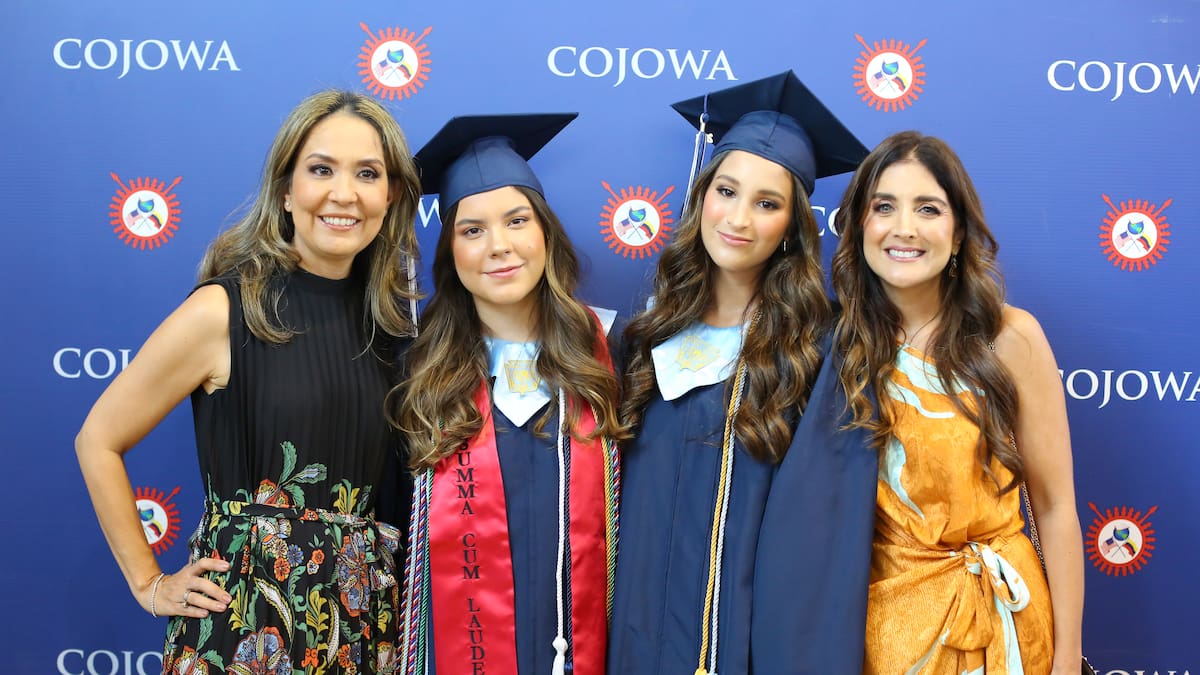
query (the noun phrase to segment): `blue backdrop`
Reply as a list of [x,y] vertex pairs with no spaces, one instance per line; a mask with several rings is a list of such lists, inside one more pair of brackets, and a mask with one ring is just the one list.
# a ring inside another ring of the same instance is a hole
[[[164,624],[141,611],[129,594],[97,525],[75,459],[72,440],[92,402],[191,287],[201,252],[255,189],[267,146],[287,111],[307,94],[330,85],[371,91],[395,113],[415,150],[453,114],[578,110],[581,117],[533,160],[550,200],[586,259],[585,300],[629,314],[679,213],[694,134],[668,103],[791,68],[869,146],[907,127],[942,136],[960,153],[977,183],[998,239],[1011,302],[1039,316],[1056,352],[1067,392],[1087,567],[1084,648],[1108,675],[1200,672],[1200,649],[1192,622],[1200,595],[1196,417],[1200,378],[1196,341],[1200,255],[1190,234],[1200,212],[1198,114],[1200,4],[1154,1],[970,3],[931,1],[914,10],[892,3],[708,2],[492,3],[474,10],[465,3],[362,4],[290,3],[8,0],[0,32],[6,103],[0,110],[0,191],[15,229],[0,254],[10,275],[2,336],[13,374],[0,397],[6,475],[0,519],[9,545],[0,565],[10,589],[10,617],[0,635],[3,672],[125,675],[158,671]],[[148,536],[168,571],[180,566],[203,500],[186,402],[127,457]],[[838,236],[828,225],[849,177],[821,180],[814,195],[827,261]],[[429,252],[438,232],[437,201],[426,197],[416,227]],[[18,224],[26,208],[38,212],[34,227]]]

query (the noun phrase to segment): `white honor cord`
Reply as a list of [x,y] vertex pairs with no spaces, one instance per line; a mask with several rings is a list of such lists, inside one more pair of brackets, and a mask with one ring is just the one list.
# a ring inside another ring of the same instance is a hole
[[557,634],[553,642],[555,653],[552,669],[552,675],[564,675],[567,645],[564,635],[564,585],[563,574],[566,538],[565,526],[566,510],[566,490],[565,443],[566,407],[564,391],[560,388],[558,392],[559,404],[559,423],[557,443],[558,475],[558,540],[556,574]]

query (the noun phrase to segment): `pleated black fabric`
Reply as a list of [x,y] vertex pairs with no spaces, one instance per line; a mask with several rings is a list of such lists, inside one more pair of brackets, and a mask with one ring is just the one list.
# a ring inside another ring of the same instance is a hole
[[315,461],[327,465],[327,484],[303,486],[307,507],[330,509],[334,506],[327,486],[344,478],[357,487],[374,486],[382,472],[391,434],[383,414],[383,400],[389,385],[389,368],[366,347],[362,316],[361,285],[353,279],[330,280],[299,270],[275,283],[283,285],[279,311],[282,323],[298,333],[285,345],[270,345],[252,336],[242,315],[241,294],[236,278],[216,280],[230,296],[231,373],[228,387],[209,395],[198,389],[192,399],[200,466],[208,491],[219,500],[237,499],[237,490],[256,491],[264,479],[275,481],[282,473],[286,456],[280,445],[288,441],[296,448],[298,468]]

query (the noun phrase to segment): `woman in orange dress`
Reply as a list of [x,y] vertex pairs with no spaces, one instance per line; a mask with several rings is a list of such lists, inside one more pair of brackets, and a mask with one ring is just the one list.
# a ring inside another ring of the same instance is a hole
[[[840,375],[857,427],[870,429],[880,452],[876,526],[868,604],[865,672],[886,674],[1079,673],[1083,587],[1082,540],[1075,502],[1065,401],[1053,353],[1035,317],[1004,302],[1004,286],[995,261],[997,243],[985,223],[979,198],[960,160],[943,141],[907,131],[884,140],[859,167],[845,195],[838,218],[842,234],[832,265],[833,285],[844,308],[835,337],[846,361]],[[1046,573],[1023,529],[1019,486],[1026,482],[1044,545]]]

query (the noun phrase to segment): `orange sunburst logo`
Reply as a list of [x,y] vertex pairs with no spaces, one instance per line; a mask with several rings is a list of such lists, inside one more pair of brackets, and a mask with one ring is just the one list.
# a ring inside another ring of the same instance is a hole
[[410,30],[392,27],[373,33],[366,24],[360,22],[360,27],[369,35],[366,44],[362,47],[358,63],[360,76],[370,92],[382,99],[392,100],[410,97],[428,81],[430,65],[430,49],[422,42],[433,28],[428,26],[419,36]]
[[180,528],[180,518],[178,506],[171,500],[181,489],[177,486],[169,495],[155,488],[138,487],[135,493],[136,508],[147,540],[156,555],[161,555],[176,541]]
[[160,180],[146,177],[134,179],[127,184],[115,173],[109,174],[119,187],[111,201],[110,220],[115,234],[128,245],[141,250],[160,247],[173,236],[179,225],[180,208],[178,197],[172,192],[182,179],[177,176],[169,186]]
[[1090,501],[1089,506],[1096,515],[1087,532],[1088,557],[1098,569],[1111,576],[1124,576],[1139,571],[1149,559],[1155,546],[1155,532],[1148,518],[1157,510],[1157,506],[1151,507],[1145,514],[1127,507],[1109,508],[1103,513]]
[[1169,226],[1162,214],[1173,201],[1168,198],[1160,207],[1143,200],[1127,200],[1115,205],[1109,196],[1102,194],[1103,199],[1109,206],[1100,234],[1101,247],[1108,260],[1123,270],[1142,271],[1155,264],[1162,258],[1170,242]]
[[856,90],[864,102],[878,110],[889,112],[903,109],[913,104],[923,89],[925,82],[925,67],[917,53],[927,42],[923,38],[914,48],[898,40],[877,41],[870,46],[859,34],[854,36],[864,49],[856,60],[854,79]]
[[672,229],[670,225],[674,222],[666,197],[673,192],[675,186],[668,186],[660,196],[657,192],[641,186],[623,188],[618,195],[607,182],[602,181],[602,186],[611,195],[601,213],[600,225],[604,234],[604,239],[608,246],[624,257],[638,259],[652,255],[660,250]]

